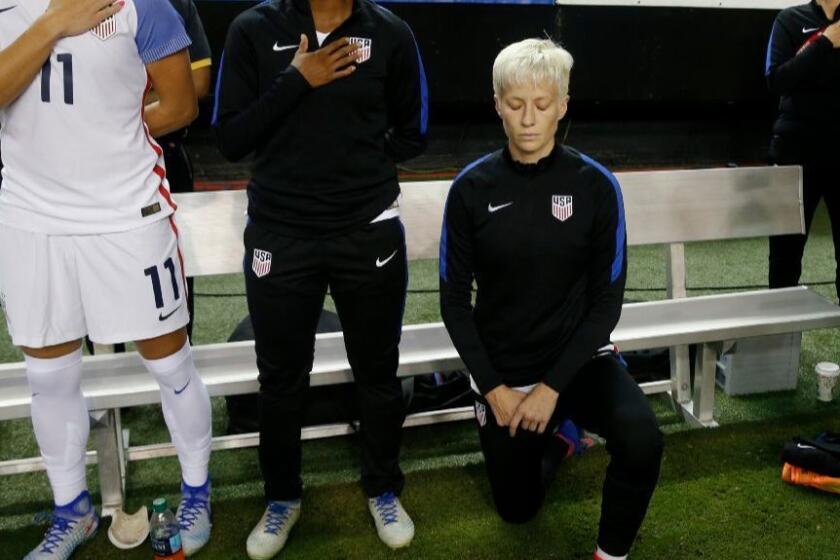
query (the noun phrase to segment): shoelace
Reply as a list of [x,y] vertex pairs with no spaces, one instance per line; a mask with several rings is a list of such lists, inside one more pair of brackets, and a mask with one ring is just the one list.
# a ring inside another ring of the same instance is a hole
[[277,536],[282,527],[289,518],[291,514],[291,508],[285,505],[278,503],[270,503],[267,510],[266,526],[264,532],[269,533]]
[[383,525],[387,525],[398,522],[398,511],[396,497],[393,493],[388,492],[375,498],[376,502],[375,507],[378,514],[383,521]]
[[190,529],[202,514],[202,511],[208,508],[208,501],[192,497],[183,497],[181,505],[178,512],[178,520],[181,529],[186,530]]
[[62,543],[65,536],[71,532],[77,521],[54,515],[49,512],[41,512],[36,515],[34,520],[35,524],[49,523],[50,525],[44,537],[42,546],[40,552],[52,554]]

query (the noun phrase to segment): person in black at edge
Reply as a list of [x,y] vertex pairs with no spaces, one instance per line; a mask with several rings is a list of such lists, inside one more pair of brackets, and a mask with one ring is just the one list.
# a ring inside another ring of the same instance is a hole
[[411,30],[400,18],[369,0],[269,0],[240,14],[230,27],[220,68],[214,119],[221,152],[232,161],[256,151],[248,191],[248,224],[244,234],[246,291],[254,329],[260,388],[260,464],[265,483],[266,511],[246,541],[250,558],[269,558],[282,548],[300,512],[301,417],[313,359],[315,328],[329,287],[343,326],[345,343],[354,376],[361,423],[361,482],[380,537],[391,548],[409,545],[415,527],[398,500],[405,480],[399,466],[401,428],[405,415],[401,386],[396,373],[408,274],[404,232],[399,216],[396,163],[419,155],[426,148],[427,92],[422,62]]
[[765,74],[770,91],[780,97],[779,115],[774,124],[769,156],[770,163],[782,165],[802,165],[806,235],[771,236],[769,243],[769,284],[771,288],[796,286],[800,279],[804,249],[816,209],[821,198],[825,200],[830,219],[837,266],[835,284],[840,297],[840,187],[838,183],[840,143],[831,126],[840,110],[840,20],[839,0],[813,0],[806,5],[791,7],[780,12],[773,25],[766,58]]
[[[200,101],[209,95],[211,79],[212,53],[200,18],[193,0],[169,0],[172,5],[183,20],[186,31],[192,42],[189,51],[191,62],[193,80],[197,97]],[[172,193],[192,192],[194,188],[194,179],[192,163],[184,144],[188,134],[188,129],[183,129],[157,139],[164,152],[166,171]],[[187,326],[188,335],[191,340],[194,321],[194,278],[187,277],[187,303],[190,316],[190,321]]]
[[[528,39],[504,48],[494,63],[493,78],[496,106],[508,138],[507,146],[472,163],[455,179],[447,199],[440,248],[440,299],[443,321],[472,378],[479,435],[496,509],[505,522],[526,523],[538,513],[556,468],[547,468],[556,428],[565,418],[604,437],[611,459],[604,484],[600,528],[595,559],[625,558],[641,525],[658,479],[664,440],[646,398],[627,370],[609,337],[621,314],[626,274],[625,220],[621,192],[616,178],[599,163],[555,140],[558,123],[566,113],[572,56],[549,40]],[[473,279],[477,289],[474,309],[471,302]]]

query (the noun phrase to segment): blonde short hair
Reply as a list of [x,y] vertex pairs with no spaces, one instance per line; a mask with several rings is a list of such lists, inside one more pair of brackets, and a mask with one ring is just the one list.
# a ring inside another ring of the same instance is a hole
[[549,39],[525,39],[504,48],[496,57],[493,67],[493,86],[495,95],[501,96],[506,89],[512,86],[523,85],[556,84],[558,93],[562,98],[568,94],[570,74],[574,61],[570,53]]

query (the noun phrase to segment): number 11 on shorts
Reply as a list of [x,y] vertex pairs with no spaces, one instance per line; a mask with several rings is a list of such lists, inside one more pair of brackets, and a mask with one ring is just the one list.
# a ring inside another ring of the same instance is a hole
[[[157,265],[144,269],[144,274],[151,279],[157,309],[162,309],[164,304],[159,271]],[[180,293],[173,259],[170,256],[163,264],[164,268],[169,269],[173,289],[174,299],[176,301],[180,299]]]

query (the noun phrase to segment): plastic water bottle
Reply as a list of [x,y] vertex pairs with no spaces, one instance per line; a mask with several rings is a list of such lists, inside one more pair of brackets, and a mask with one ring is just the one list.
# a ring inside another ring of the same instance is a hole
[[150,524],[150,538],[155,560],[186,560],[182,549],[179,524],[173,512],[169,509],[165,498],[156,498],[153,503],[153,512]]

